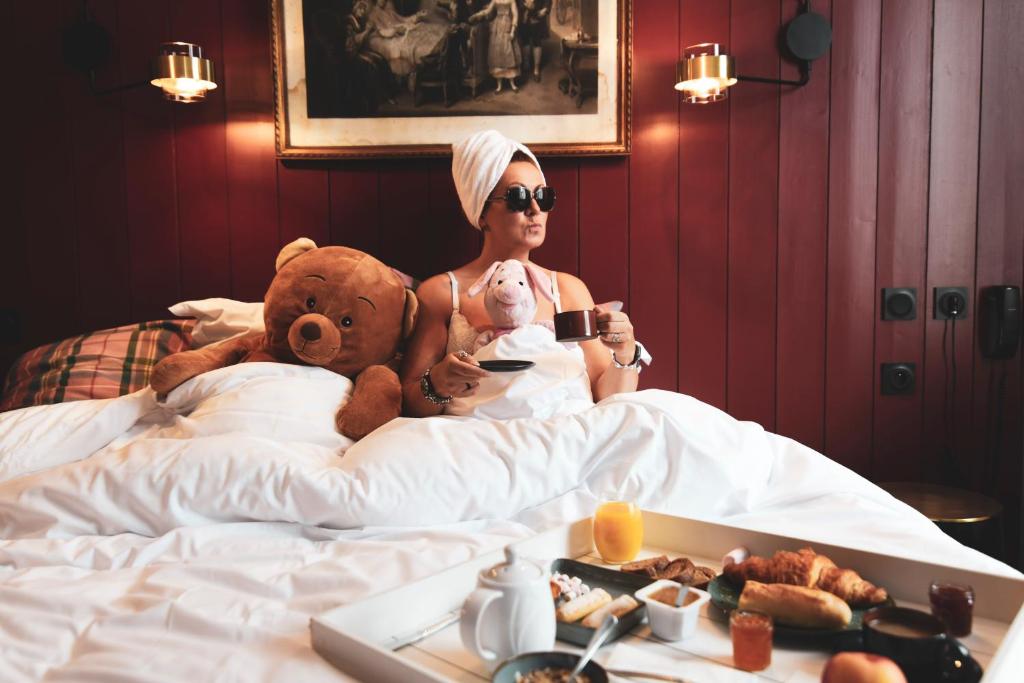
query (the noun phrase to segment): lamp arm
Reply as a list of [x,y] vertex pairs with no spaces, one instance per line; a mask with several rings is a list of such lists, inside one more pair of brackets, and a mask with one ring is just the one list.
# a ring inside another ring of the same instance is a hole
[[89,77],[90,90],[95,95],[104,95],[140,87],[149,84],[148,80],[133,83],[125,84],[109,88],[101,89],[96,89],[95,74],[94,70],[90,70]]
[[739,81],[754,82],[802,87],[810,81],[811,62],[807,61],[803,61],[800,66],[801,76],[799,80],[794,80],[778,79],[741,75],[737,74],[735,78]]

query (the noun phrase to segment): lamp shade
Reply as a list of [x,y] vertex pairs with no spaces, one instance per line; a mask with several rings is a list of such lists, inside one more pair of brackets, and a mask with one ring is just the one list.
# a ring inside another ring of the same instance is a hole
[[733,57],[721,53],[719,43],[703,43],[687,47],[683,57],[678,63],[675,89],[684,93],[684,102],[696,104],[704,104],[726,99],[728,95],[727,89],[737,82],[735,74],[735,61]]
[[200,101],[205,98],[206,92],[217,87],[212,61],[203,57],[202,49],[198,45],[182,42],[162,43],[159,55],[153,60],[151,84],[163,89],[165,99],[186,103]]

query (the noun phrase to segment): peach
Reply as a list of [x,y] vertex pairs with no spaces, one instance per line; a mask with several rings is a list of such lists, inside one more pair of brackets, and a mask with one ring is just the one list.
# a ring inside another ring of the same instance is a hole
[[821,683],[908,683],[902,671],[894,661],[884,656],[862,652],[841,652],[830,658],[822,673]]

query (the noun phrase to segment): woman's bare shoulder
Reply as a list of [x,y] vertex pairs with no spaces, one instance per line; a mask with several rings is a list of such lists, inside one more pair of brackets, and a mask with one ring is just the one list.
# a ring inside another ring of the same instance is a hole
[[563,272],[557,272],[557,278],[560,297],[562,300],[562,306],[565,310],[589,308],[594,305],[591,294],[585,283],[579,278],[571,274]]
[[417,298],[424,304],[438,303],[452,300],[450,295],[451,289],[450,281],[446,273],[443,273],[429,277],[425,280],[417,287],[416,292]]

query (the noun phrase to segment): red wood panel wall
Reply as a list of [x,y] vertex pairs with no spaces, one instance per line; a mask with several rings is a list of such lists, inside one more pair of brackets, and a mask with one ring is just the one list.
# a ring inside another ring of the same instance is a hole
[[[679,364],[677,378],[678,390],[695,396],[722,409],[727,407],[727,363],[729,260],[729,214],[724,210],[729,199],[730,117],[732,102],[727,100],[712,106],[680,106],[679,113],[679,278]],[[691,2],[685,4],[681,15],[680,44],[683,48],[704,42],[728,41],[730,17],[729,3]]]
[[[826,352],[825,335],[828,218],[830,69],[832,55],[826,54],[814,67],[812,79],[804,88],[789,91],[780,101],[779,156],[777,311],[777,430],[819,450],[824,448],[825,427],[823,394],[825,385]],[[782,73],[786,79],[796,78],[799,72],[791,65],[784,62]],[[783,15],[786,20],[795,13],[797,5],[783,1]],[[818,10],[827,16],[831,15],[831,7],[824,4]]]
[[[928,204],[931,88],[932,0],[883,4],[881,43],[881,59],[886,63],[899,63],[902,68],[882,70],[879,95],[879,137],[877,214],[875,292],[887,287],[915,287],[920,295],[926,294],[925,285],[926,249],[928,230]],[[873,469],[895,480],[916,479],[922,475],[921,431],[915,427],[922,421],[922,391],[906,396],[892,396],[876,402],[874,417]],[[895,360],[912,362],[922,370],[925,315],[913,321],[877,321],[874,332],[874,365]],[[876,374],[874,381],[876,393],[880,384],[880,375]],[[923,312],[928,297],[920,298]]]
[[829,155],[826,341],[825,423],[825,449],[837,460],[859,471],[868,471],[873,444],[872,418],[875,371],[871,349],[877,309],[874,282],[878,146],[879,62],[881,0],[837,0],[833,1],[834,45],[832,50]]
[[[976,257],[973,286],[975,294],[982,287],[998,284],[1020,284],[1024,276],[1024,157],[1024,131],[1019,125],[1024,113],[1024,61],[1013,54],[1024,22],[1024,4],[1013,0],[988,0],[984,8],[978,187]],[[1021,398],[1024,388],[1020,354],[1009,360],[990,360],[982,357],[976,346],[973,356],[973,413],[971,450],[977,456],[967,465],[975,486],[988,492],[996,491],[1003,500],[1014,500],[1020,495],[1021,469],[1021,443]],[[964,381],[970,381],[971,373],[965,370]],[[976,294],[971,301],[977,306]]]
[[[682,391],[810,445],[877,480],[933,477],[948,451],[978,490],[998,489],[1012,506],[1020,495],[1022,373],[1019,359],[994,363],[981,357],[975,342],[979,287],[1020,283],[1024,269],[1024,43],[1024,11],[1016,0],[814,0],[813,7],[833,22],[834,43],[804,89],[741,82],[724,104],[683,106],[671,86],[676,61],[686,44],[718,40],[736,55],[741,74],[797,76],[776,49],[777,29],[798,11],[797,0],[634,0],[633,153],[627,158],[545,160],[545,171],[561,195],[539,263],[583,276],[598,301],[621,298],[657,362],[642,376],[642,386]],[[4,107],[13,156],[5,167],[7,208],[0,240],[8,264],[0,278],[0,312],[21,318],[21,339],[0,346],[5,366],[21,349],[81,331],[160,315],[176,300],[213,296],[261,298],[280,245],[301,235],[362,248],[419,277],[453,267],[475,256],[481,238],[463,220],[446,159],[283,164],[274,159],[272,82],[267,2],[91,0],[91,12],[114,35],[113,59],[96,74],[100,88],[143,77],[156,43],[166,39],[196,40],[215,61],[220,85],[200,106],[170,106],[148,88],[98,96],[60,60],[60,34],[81,9],[78,1],[4,3],[2,16],[18,28],[4,45],[5,54],[33,54],[16,77],[19,107]],[[970,317],[956,326],[956,395],[950,398],[953,329],[930,319],[933,286],[970,286]],[[881,322],[880,289],[889,286],[917,287],[920,316],[913,322]],[[920,383],[912,397],[880,396],[879,363],[915,361]]]

